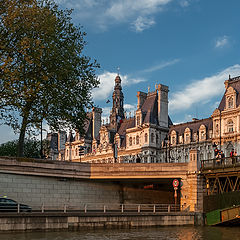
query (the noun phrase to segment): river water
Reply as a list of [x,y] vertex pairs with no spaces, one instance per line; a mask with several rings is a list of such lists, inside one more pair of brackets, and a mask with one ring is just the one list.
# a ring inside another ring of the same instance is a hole
[[195,239],[197,240],[201,239],[208,240],[240,240],[240,227],[159,227],[157,228],[126,229],[102,230],[69,231],[47,232],[39,232],[5,233],[0,233],[0,240],[157,240],[161,239],[180,240],[191,240]]

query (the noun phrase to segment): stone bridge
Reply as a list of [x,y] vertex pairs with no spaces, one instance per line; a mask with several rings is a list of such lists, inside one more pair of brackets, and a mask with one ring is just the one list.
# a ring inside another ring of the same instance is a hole
[[177,193],[178,193],[178,202],[181,206],[183,210],[187,210],[201,212],[203,209],[203,180],[199,171],[199,162],[197,158],[197,151],[192,150],[190,154],[190,161],[187,163],[80,163],[70,162],[24,159],[0,158],[0,173],[10,175],[37,176],[43,178],[52,178],[59,179],[62,181],[74,180],[89,182],[105,183],[114,182],[114,184],[127,185],[132,184],[136,187],[139,183],[146,190],[140,194],[149,194],[146,189],[150,188],[153,186],[157,185],[160,192],[162,188],[169,193],[172,197],[174,193],[172,185],[173,179],[178,179],[180,183]]

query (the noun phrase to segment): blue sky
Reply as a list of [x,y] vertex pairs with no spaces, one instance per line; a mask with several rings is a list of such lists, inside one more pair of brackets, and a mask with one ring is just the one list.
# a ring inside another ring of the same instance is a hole
[[[96,104],[103,108],[103,115],[107,116],[112,104],[106,104],[106,100],[111,98],[116,74],[119,66],[125,100],[125,108],[128,112],[136,110],[137,96],[137,90],[147,92],[148,85],[152,91],[158,82],[169,86],[169,115],[174,123],[189,121],[194,117],[203,118],[209,117],[218,105],[224,91],[224,82],[230,73],[232,77],[240,75],[240,36],[239,32],[240,26],[240,17],[239,13],[240,5],[240,0],[213,0],[209,1],[203,0],[120,0],[57,0],[61,8],[74,8],[73,18],[74,24],[80,24],[87,33],[86,39],[88,43],[84,52],[98,61],[102,67],[98,72],[101,83],[100,87],[93,91],[93,97]],[[15,135],[5,126],[1,126],[0,130],[1,134],[0,143],[12,139]]]

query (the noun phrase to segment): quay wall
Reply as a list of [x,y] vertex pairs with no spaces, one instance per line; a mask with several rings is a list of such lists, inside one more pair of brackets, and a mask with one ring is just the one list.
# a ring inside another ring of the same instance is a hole
[[17,202],[26,204],[32,207],[38,207],[43,204],[46,206],[63,208],[64,203],[65,204],[78,207],[82,204],[89,203],[119,203],[120,201],[119,197],[120,197],[119,191],[120,191],[119,185],[112,182],[98,182],[94,181],[65,178],[53,177],[10,174],[0,173],[0,196],[6,196],[17,201]]
[[142,227],[165,226],[173,226],[196,225],[201,225],[203,220],[199,221],[202,217],[202,214],[197,215],[197,213],[169,213],[141,214],[131,214],[126,215],[118,214],[99,214],[77,215],[72,213],[70,214],[65,213],[65,214],[52,215],[48,214],[23,214],[8,216],[0,215],[0,231],[11,231],[46,230],[79,230],[89,228],[131,228]]

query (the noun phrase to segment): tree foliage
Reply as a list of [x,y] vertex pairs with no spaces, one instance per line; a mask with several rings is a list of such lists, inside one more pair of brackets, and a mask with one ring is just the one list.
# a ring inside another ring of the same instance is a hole
[[81,32],[81,27],[73,25],[71,18],[71,10],[60,10],[56,4],[48,0],[0,0],[0,115],[3,122],[19,132],[19,156],[23,155],[23,145],[26,130],[39,128],[42,121],[45,120],[53,129],[57,130],[66,125],[77,129],[81,132],[83,128],[84,121],[86,117],[86,109],[92,107],[91,90],[99,84],[95,71],[99,66],[95,60],[91,60],[88,56],[84,55],[83,51],[86,44],[85,39],[85,32]]
[[[33,158],[40,158],[41,152],[41,143],[39,140],[33,139],[25,139],[24,142],[24,150],[23,155],[24,157]],[[17,155],[17,153],[18,141],[16,140],[12,141],[11,141],[1,144],[0,147],[0,156],[5,156],[16,157]],[[45,140],[43,142],[43,152],[47,152],[48,150],[48,142],[49,141]]]

